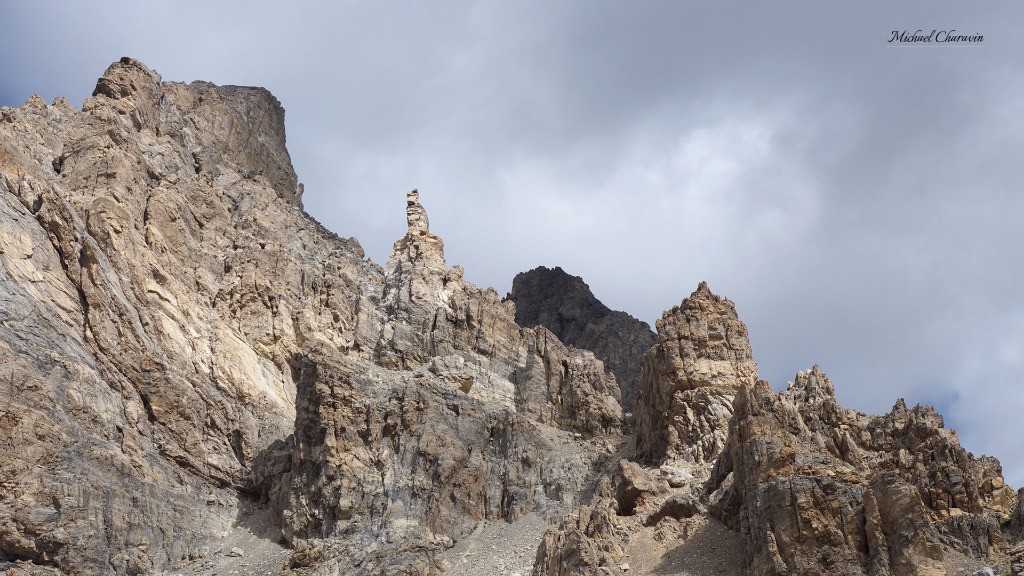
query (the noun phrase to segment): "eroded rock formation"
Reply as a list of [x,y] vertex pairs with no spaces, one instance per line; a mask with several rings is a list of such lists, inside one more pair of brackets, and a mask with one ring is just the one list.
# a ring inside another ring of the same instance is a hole
[[[381,293],[384,314],[378,340],[369,359],[340,356],[331,348],[306,345],[292,364],[299,376],[295,436],[287,442],[288,461],[273,466],[284,474],[267,474],[265,490],[279,511],[285,538],[296,546],[314,545],[335,563],[360,558],[359,570],[372,573],[392,556],[393,549],[384,545],[376,555],[367,555],[363,542],[421,542],[417,550],[429,557],[485,519],[514,520],[530,512],[554,518],[576,508],[597,478],[591,469],[607,456],[602,443],[582,444],[568,453],[556,444],[574,433],[584,438],[616,432],[622,419],[614,378],[591,353],[564,346],[546,328],[521,329],[493,290],[481,290],[463,280],[460,268],[446,268],[441,239],[429,232],[426,215],[415,190],[407,197],[408,234],[398,241],[385,269]],[[349,546],[330,541],[348,539]]]
[[704,282],[679,306],[667,311],[657,323],[658,341],[644,356],[636,411],[638,427],[637,450],[640,457],[651,462],[677,459],[699,464],[713,463],[724,446],[728,421],[732,413],[732,397],[740,387],[756,381],[757,367],[752,357],[746,326],[738,319],[733,302],[712,293]]
[[168,83],[136,60],[123,59],[109,67],[80,111],[58,98],[51,106],[34,96],[23,108],[0,110],[0,317],[0,361],[5,373],[0,395],[3,488],[0,492],[0,554],[50,564],[75,573],[146,573],[208,553],[210,538],[230,526],[238,515],[239,496],[252,490],[249,473],[255,454],[290,431],[294,418],[294,384],[287,360],[309,333],[343,345],[343,325],[355,325],[355,298],[363,279],[381,275],[365,262],[358,243],[331,235],[301,212],[299,190],[284,144],[283,109],[266,89]]
[[621,389],[622,405],[625,411],[632,411],[636,403],[636,382],[641,372],[643,355],[656,341],[657,337],[647,324],[623,312],[611,310],[597,299],[582,278],[568,274],[558,267],[551,269],[542,266],[516,275],[507,300],[515,303],[515,319],[519,325],[525,327],[544,326],[566,344],[593,352],[616,377]]
[[[933,409],[898,402],[889,415],[869,416],[838,406],[831,383],[816,366],[778,395],[757,377],[745,327],[730,301],[712,294],[705,283],[659,321],[656,341],[644,324],[600,305],[581,279],[543,268],[519,276],[508,300],[465,281],[460,266],[449,267],[416,191],[406,197],[407,230],[384,267],[365,260],[358,242],[331,234],[302,211],[301,190],[284,145],[284,111],[266,89],[169,82],[127,57],[109,67],[80,111],[61,99],[0,110],[0,571],[16,574],[151,574],[194,570],[205,557],[246,552],[214,547],[232,530],[271,533],[290,547],[280,574],[436,575],[451,567],[441,552],[483,523],[545,518],[552,528],[535,544],[534,576],[695,572],[766,574],[965,574],[1024,570],[1024,501],[1003,480],[998,460],[968,454]],[[622,434],[622,393],[637,373],[636,438]]]
[[[4,445],[0,502],[0,559],[25,559],[77,573],[147,573],[209,554],[211,539],[237,521],[244,501],[265,492],[270,473],[253,465],[288,468],[287,438],[295,426],[297,382],[326,385],[308,374],[329,374],[340,394],[373,396],[365,378],[349,379],[379,365],[380,404],[365,404],[386,410],[393,391],[406,389],[409,369],[423,370],[436,389],[444,383],[461,395],[456,402],[440,393],[414,392],[439,403],[425,413],[439,418],[458,413],[482,435],[465,440],[475,458],[505,434],[531,439],[522,418],[591,435],[617,430],[621,419],[616,381],[590,353],[566,347],[545,329],[521,330],[496,293],[461,282],[459,269],[445,268],[441,240],[430,233],[425,211],[410,195],[408,230],[385,269],[366,261],[357,241],[338,238],[301,212],[301,193],[284,146],[283,109],[265,89],[169,83],[137,61],[124,59],[109,68],[80,111],[59,100],[50,106],[36,97],[23,107],[0,111],[0,245],[2,261],[0,356],[4,370],[0,423]],[[437,532],[481,515],[509,515],[537,498],[514,495],[542,479],[536,469],[527,480],[472,506],[452,505],[455,521],[423,512]],[[324,509],[303,509],[288,499],[285,534],[330,534],[337,523],[299,519],[344,517],[344,497]],[[331,487],[375,493],[355,469]],[[586,482],[586,456],[566,470],[575,484]],[[317,425],[318,408],[304,403],[297,422]],[[427,445],[395,462],[397,474],[414,454],[419,464],[428,461]],[[561,487],[547,479],[569,506],[580,486]],[[517,479],[511,475],[490,485],[465,488],[484,492]],[[303,400],[330,400],[314,390],[301,390]],[[536,464],[548,463],[537,449],[524,450]],[[292,474],[307,474],[303,451]],[[343,458],[327,448],[319,448],[327,459]],[[451,500],[447,492],[428,497],[437,502]],[[310,372],[309,365],[345,368]],[[316,496],[288,495],[299,503]]]
[[998,560],[1016,496],[1003,481],[998,463],[990,458],[975,458],[960,446],[955,433],[943,427],[942,419],[932,408],[917,406],[909,410],[901,399],[889,414],[871,417],[837,405],[829,379],[816,367],[798,375],[787,391],[776,395],[766,382],[742,386],[736,397],[727,447],[707,488],[712,492],[712,509],[728,524],[740,530],[747,542],[747,574],[818,574],[827,569],[840,574],[947,574],[946,560],[951,554],[979,560]]

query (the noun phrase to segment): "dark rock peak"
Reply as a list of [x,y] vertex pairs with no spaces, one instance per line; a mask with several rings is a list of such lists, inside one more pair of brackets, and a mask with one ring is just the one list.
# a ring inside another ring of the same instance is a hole
[[571,275],[559,267],[548,268],[542,266],[529,271],[517,274],[513,281],[512,291],[504,299],[515,303],[515,322],[525,328],[543,326],[552,332],[564,343],[593,352],[614,374],[622,392],[623,408],[630,412],[635,404],[635,381],[640,374],[643,353],[655,343],[656,336],[647,324],[623,312],[611,310],[597,299],[581,277]]
[[[568,274],[560,267],[549,268],[540,266],[529,271],[517,274],[513,281],[512,291],[506,296],[506,300],[517,302],[517,309],[524,309],[517,316],[517,322],[521,316],[524,322],[531,321],[533,317],[547,314],[556,314],[559,320],[566,324],[565,328],[571,333],[579,316],[579,312],[586,311],[585,318],[592,320],[600,319],[613,312],[594,296],[590,288],[581,277]],[[575,316],[567,318],[565,312],[577,312]],[[560,331],[548,326],[554,332],[561,337]],[[568,304],[573,309],[561,311]],[[525,306],[519,302],[526,302]]]

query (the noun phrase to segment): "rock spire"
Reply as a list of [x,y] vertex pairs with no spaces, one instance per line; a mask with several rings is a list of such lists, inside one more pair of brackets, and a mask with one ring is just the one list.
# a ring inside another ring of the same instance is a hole
[[657,323],[658,341],[644,356],[642,373],[639,382],[636,415],[638,429],[637,449],[640,456],[650,462],[676,458],[699,464],[712,464],[724,446],[727,424],[732,412],[732,397],[741,386],[754,383],[758,368],[752,358],[747,329],[739,319],[733,302],[712,293],[706,282],[701,282],[696,290],[678,306],[666,311]]

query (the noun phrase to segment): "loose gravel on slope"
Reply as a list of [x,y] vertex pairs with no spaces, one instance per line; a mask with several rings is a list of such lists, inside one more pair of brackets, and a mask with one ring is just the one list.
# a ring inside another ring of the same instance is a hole
[[277,531],[270,522],[269,509],[257,510],[242,523],[236,526],[227,534],[211,543],[211,553],[205,558],[191,565],[169,573],[182,576],[269,576],[279,574],[292,552],[277,541]]
[[481,522],[473,532],[443,554],[448,567],[445,576],[477,576],[513,575],[528,576],[532,571],[537,548],[548,525],[546,521],[538,516],[531,514],[510,523],[501,520]]

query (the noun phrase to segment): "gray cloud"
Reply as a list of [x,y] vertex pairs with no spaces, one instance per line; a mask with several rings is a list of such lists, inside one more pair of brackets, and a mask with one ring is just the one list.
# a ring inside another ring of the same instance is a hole
[[[819,361],[835,382],[841,401],[869,413],[888,410],[898,397],[937,405],[971,451],[998,455],[1012,483],[1024,484],[1024,418],[1024,305],[1020,297],[1024,277],[1020,150],[1024,150],[1024,41],[1016,30],[1024,5],[1001,1],[983,12],[961,2],[863,2],[847,5],[798,3],[646,3],[639,7],[610,2],[445,4],[306,3],[300,8],[268,3],[111,3],[42,2],[10,4],[0,25],[0,46],[6,56],[0,82],[0,105],[19,105],[32,93],[83,100],[106,65],[124,54],[139,58],[169,79],[268,86],[287,108],[289,148],[306,189],[306,208],[335,232],[358,237],[374,260],[382,261],[404,229],[403,193],[418,186],[452,263],[463,264],[471,281],[506,291],[516,271],[556,264],[584,277],[605,303],[651,321],[707,279],[714,290],[732,298],[750,329],[762,376],[780,388],[797,371]],[[983,47],[897,48],[886,45],[891,30],[920,28],[985,34]]]

